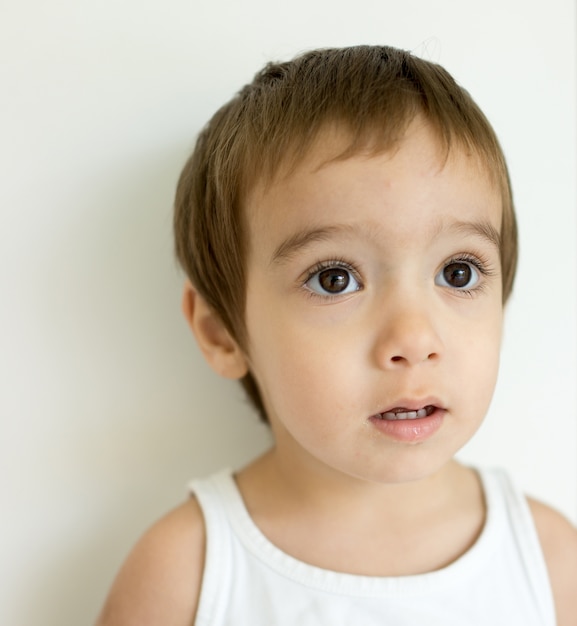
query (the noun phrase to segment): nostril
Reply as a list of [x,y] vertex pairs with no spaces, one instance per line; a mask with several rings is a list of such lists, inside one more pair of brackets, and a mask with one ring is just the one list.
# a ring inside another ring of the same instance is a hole
[[[422,362],[431,361],[431,360],[435,360],[438,358],[438,354],[436,352],[432,352],[422,359]],[[408,359],[402,356],[397,355],[392,357],[391,357],[390,361],[393,362],[400,362]]]

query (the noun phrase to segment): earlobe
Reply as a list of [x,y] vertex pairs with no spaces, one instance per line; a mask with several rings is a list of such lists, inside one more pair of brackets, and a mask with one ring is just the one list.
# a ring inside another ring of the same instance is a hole
[[183,313],[190,327],[205,358],[214,371],[225,378],[238,379],[243,377],[249,372],[244,354],[219,317],[190,283],[186,283],[184,290],[182,304]]

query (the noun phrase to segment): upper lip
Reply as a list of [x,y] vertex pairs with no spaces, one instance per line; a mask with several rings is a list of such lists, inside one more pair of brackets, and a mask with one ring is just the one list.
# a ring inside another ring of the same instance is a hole
[[401,398],[397,400],[392,404],[382,410],[378,411],[378,414],[382,414],[397,411],[403,411],[407,412],[412,411],[417,411],[428,406],[433,406],[439,409],[443,409],[445,408],[442,402],[437,397],[426,397],[417,399]]

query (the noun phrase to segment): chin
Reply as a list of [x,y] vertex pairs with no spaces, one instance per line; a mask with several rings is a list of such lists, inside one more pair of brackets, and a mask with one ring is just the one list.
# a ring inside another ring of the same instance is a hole
[[401,462],[392,462],[384,467],[376,468],[371,472],[364,475],[358,475],[358,477],[367,481],[387,485],[399,485],[403,484],[414,483],[428,479],[447,469],[455,463],[454,459],[451,457],[440,459],[414,459],[412,462],[406,459]]

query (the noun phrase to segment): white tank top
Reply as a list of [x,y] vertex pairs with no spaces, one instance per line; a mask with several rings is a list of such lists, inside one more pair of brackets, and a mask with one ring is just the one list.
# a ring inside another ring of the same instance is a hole
[[480,470],[487,506],[486,522],[478,540],[461,558],[443,569],[427,574],[398,577],[378,577],[347,574],[330,571],[304,563],[281,551],[266,538],[250,517],[230,471],[226,470],[204,480],[193,481],[189,487],[198,498],[205,520],[207,537],[206,560],[195,626],[473,626],[556,626],[552,594],[540,545],[526,499],[511,484],[506,474],[498,470]]

